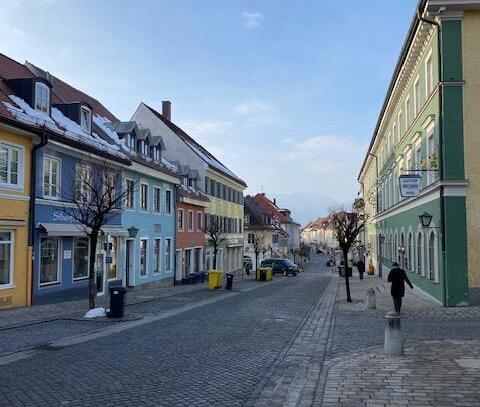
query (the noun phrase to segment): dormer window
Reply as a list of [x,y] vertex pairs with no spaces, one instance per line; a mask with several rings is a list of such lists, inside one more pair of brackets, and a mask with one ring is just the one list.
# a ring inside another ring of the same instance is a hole
[[161,149],[156,146],[152,146],[151,149],[151,158],[156,161],[159,162],[160,162],[161,158]]
[[189,178],[185,177],[184,176],[182,184],[186,187],[188,187],[188,179]]
[[50,110],[50,88],[45,84],[41,82],[35,82],[35,102],[34,104],[35,110],[48,114],[49,114]]
[[80,116],[80,121],[81,127],[85,132],[90,133],[91,133],[91,111],[88,107],[84,106],[81,107]]
[[126,143],[129,148],[133,150],[135,149],[135,138],[133,134],[129,133],[128,133],[126,137]]
[[139,143],[139,150],[143,156],[147,157],[149,156],[148,151],[149,153],[149,147],[148,143],[144,140],[141,140]]
[[193,178],[189,178],[188,181],[188,186],[195,188],[195,179]]

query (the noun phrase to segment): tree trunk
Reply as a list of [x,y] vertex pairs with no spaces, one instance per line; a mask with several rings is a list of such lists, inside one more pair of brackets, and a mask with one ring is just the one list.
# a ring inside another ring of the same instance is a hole
[[88,291],[89,309],[95,308],[96,289],[95,284],[95,269],[96,255],[96,251],[98,236],[98,232],[93,232],[90,236],[90,242],[89,265],[89,272]]
[[352,302],[350,291],[349,281],[348,268],[348,250],[343,252],[344,256],[345,278],[346,288],[347,302]]
[[256,251],[255,254],[255,259],[256,271],[258,268],[258,257],[259,255]]
[[214,270],[218,269],[217,268],[217,253],[218,249],[216,245],[215,244],[213,248],[214,252],[213,267]]

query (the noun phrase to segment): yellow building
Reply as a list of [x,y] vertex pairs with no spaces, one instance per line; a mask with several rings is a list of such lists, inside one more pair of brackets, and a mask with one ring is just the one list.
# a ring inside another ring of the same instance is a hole
[[31,294],[31,249],[28,245],[28,236],[30,175],[32,136],[25,132],[0,123],[0,309],[10,307],[30,305]]

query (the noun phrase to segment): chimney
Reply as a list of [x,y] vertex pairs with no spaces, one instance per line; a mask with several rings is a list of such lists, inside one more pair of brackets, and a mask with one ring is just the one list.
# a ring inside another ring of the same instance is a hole
[[162,116],[169,121],[171,121],[171,102],[169,101],[162,101]]
[[276,207],[276,198],[275,199],[274,197],[273,202]]

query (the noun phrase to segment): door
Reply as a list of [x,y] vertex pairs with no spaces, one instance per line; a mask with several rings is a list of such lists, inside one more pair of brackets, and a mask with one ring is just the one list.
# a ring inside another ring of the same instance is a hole
[[97,296],[102,296],[105,294],[106,278],[106,274],[105,251],[101,250],[96,253],[95,269],[96,281],[96,286]]
[[191,272],[191,249],[187,249],[189,250],[185,250],[185,277],[187,277]]
[[195,266],[195,272],[199,272],[200,270],[200,260],[201,262],[200,255],[200,250],[202,249],[196,248],[194,253],[195,259],[194,268]]
[[134,240],[130,239],[129,239],[127,240],[126,241],[126,285],[130,287],[134,285]]

